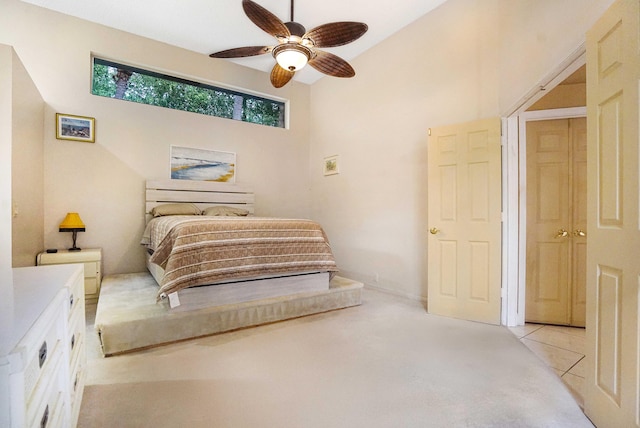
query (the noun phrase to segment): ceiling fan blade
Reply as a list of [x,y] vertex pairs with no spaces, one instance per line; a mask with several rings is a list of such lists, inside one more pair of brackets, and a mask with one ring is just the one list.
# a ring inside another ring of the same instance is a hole
[[264,31],[272,35],[277,38],[282,37],[290,37],[290,32],[289,30],[280,19],[266,9],[251,0],[243,0],[242,4],[245,13],[252,22]]
[[296,73],[285,69],[281,67],[276,63],[271,72],[270,76],[272,85],[276,88],[282,87],[288,83]]
[[273,46],[250,46],[244,47],[236,48],[225,50],[210,54],[209,56],[213,58],[234,58],[247,57],[259,55],[268,53],[273,50]]
[[355,71],[345,60],[333,54],[315,49],[316,56],[307,63],[317,70],[323,73],[331,76],[347,78],[355,76]]
[[347,44],[359,38],[368,30],[368,26],[366,24],[358,22],[335,22],[318,26],[306,33],[303,37],[311,39],[316,47],[322,48],[339,46]]

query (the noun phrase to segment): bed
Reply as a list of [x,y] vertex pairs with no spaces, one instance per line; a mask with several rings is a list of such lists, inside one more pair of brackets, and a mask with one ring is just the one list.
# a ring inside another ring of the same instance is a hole
[[[196,281],[185,286],[162,288],[171,281],[166,279],[169,271],[173,269],[170,260],[174,249],[162,245],[145,241],[146,231],[143,237],[144,246],[151,246],[155,257],[148,254],[147,265],[150,273],[139,273],[108,275],[103,279],[96,314],[95,324],[103,355],[109,356],[234,330],[360,305],[362,301],[362,283],[338,276],[336,264],[326,242],[322,260],[311,258],[312,262],[322,264],[311,268],[303,262],[299,268],[267,273],[249,267],[250,274],[221,279],[196,276]],[[199,211],[214,207],[247,211],[247,220],[254,225],[262,219],[254,216],[254,195],[250,188],[232,184],[181,180],[153,180],[146,183],[146,213],[154,212],[154,208],[176,203],[194,204]],[[327,237],[313,225],[307,238],[321,246]],[[200,215],[188,215],[187,229],[201,227],[200,220],[207,220]],[[219,222],[234,223],[233,216],[225,216]],[[177,232],[169,240],[179,241]],[[180,242],[184,248],[194,243]],[[164,227],[168,229],[172,221],[167,220]]]
[[266,218],[253,216],[254,195],[248,187],[222,183],[181,180],[147,181],[146,206],[148,215],[154,216],[148,221],[141,243],[148,249],[147,266],[159,285],[157,300],[168,299],[170,310],[185,310],[212,305],[234,303],[314,290],[327,290],[331,279],[338,270],[326,235],[319,223],[306,219]]

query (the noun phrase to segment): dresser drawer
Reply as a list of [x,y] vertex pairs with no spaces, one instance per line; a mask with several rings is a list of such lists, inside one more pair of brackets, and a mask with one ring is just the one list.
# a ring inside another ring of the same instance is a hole
[[43,334],[36,337],[29,338],[28,343],[25,347],[26,357],[27,362],[24,373],[24,397],[25,401],[29,401],[35,390],[46,376],[42,376],[47,372],[52,370],[51,365],[55,355],[60,354],[62,348],[65,335],[64,326],[64,319],[65,313],[61,313],[53,320],[49,320],[49,324]]
[[97,262],[85,262],[84,265],[84,275],[85,279],[88,278],[95,278],[99,276],[100,274],[100,264]]
[[74,282],[72,286],[70,287],[68,299],[69,305],[69,315],[71,318],[76,311],[80,311],[84,312],[84,283],[80,277],[78,280]]
[[60,400],[64,406],[64,399],[63,395],[65,384],[65,380],[63,377],[65,372],[62,368],[64,363],[61,352],[57,352],[54,359],[51,360],[50,375],[45,376],[47,383],[38,384],[31,398],[27,403],[26,412],[27,427],[49,427],[49,421],[55,420],[57,416],[56,413],[60,412],[61,407]]
[[[49,420],[45,428],[67,428],[74,425],[70,425],[67,420],[67,416],[64,409],[65,404],[64,397],[62,397],[58,400],[58,404],[54,410],[53,416]],[[42,425],[36,425],[36,428],[42,428]]]
[[78,358],[75,365],[72,366],[72,370],[73,376],[70,384],[71,402],[70,400],[71,408],[71,426],[75,426],[78,419],[83,395],[85,379],[86,369],[84,361],[82,358]]
[[69,326],[68,342],[67,344],[69,351],[69,360],[70,364],[75,358],[77,358],[78,353],[84,348],[80,344],[84,341],[84,336],[86,331],[86,327],[84,322],[84,318],[81,313],[78,312],[70,319]]
[[96,277],[92,277],[94,278],[85,278],[85,296],[93,295],[98,293],[98,281]]
[[68,427],[66,420],[64,394],[60,391],[54,391],[51,397],[43,403],[43,407],[38,409],[39,410],[36,414],[34,420],[26,426],[36,428],[63,428]]
[[[72,395],[78,391],[80,387],[84,385],[85,360],[78,354],[71,364],[71,377],[70,382]],[[80,346],[85,346],[83,342]],[[71,399],[72,403],[75,400]]]

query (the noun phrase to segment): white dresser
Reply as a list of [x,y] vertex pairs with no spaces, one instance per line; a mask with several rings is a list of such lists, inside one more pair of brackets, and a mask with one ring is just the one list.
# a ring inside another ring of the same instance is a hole
[[84,270],[82,264],[17,268],[13,270],[14,286],[14,308],[13,349],[6,357],[0,357],[0,364],[9,369],[2,371],[4,378],[0,382],[9,385],[8,403],[3,404],[2,411],[9,411],[10,428],[35,427],[57,428],[76,427],[83,393],[86,361],[85,344]]

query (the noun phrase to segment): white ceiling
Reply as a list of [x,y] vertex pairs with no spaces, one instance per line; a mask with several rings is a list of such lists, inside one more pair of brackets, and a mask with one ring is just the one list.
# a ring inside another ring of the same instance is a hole
[[[275,45],[275,39],[255,26],[245,15],[240,0],[111,0],[107,2],[80,0],[22,0],[29,3],[197,52],[208,55],[221,50],[244,46]],[[366,34],[351,44],[339,47],[325,49],[348,61],[352,59],[438,6],[447,0],[298,0],[295,4],[295,21],[304,25],[308,30],[325,23],[339,21],[357,21],[366,23],[369,28]],[[277,16],[284,22],[290,21],[290,0],[254,0],[259,4]],[[275,61],[269,54],[256,57],[238,59],[232,61],[252,68],[269,72]],[[295,80],[309,84],[324,76],[309,66],[296,73]]]

